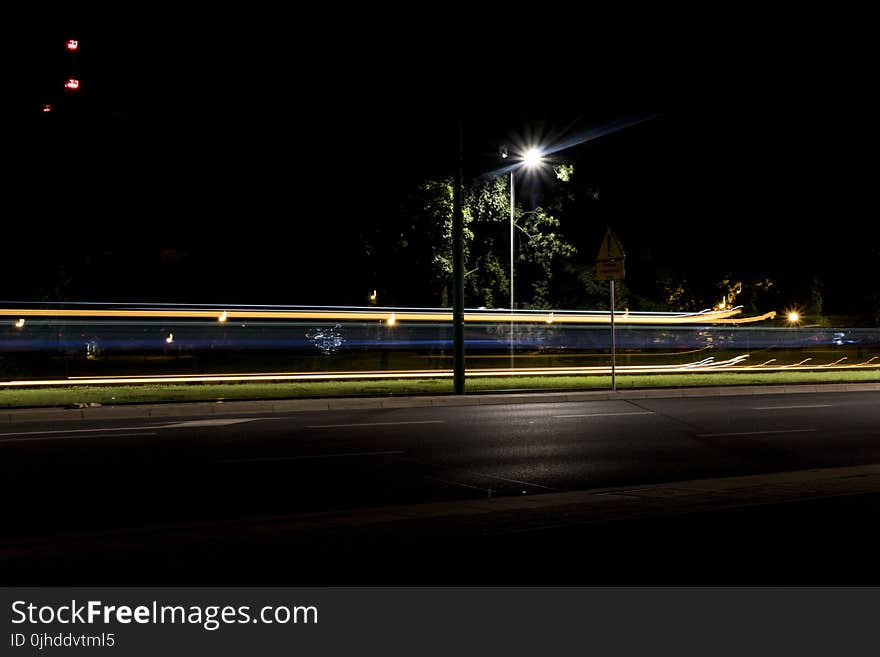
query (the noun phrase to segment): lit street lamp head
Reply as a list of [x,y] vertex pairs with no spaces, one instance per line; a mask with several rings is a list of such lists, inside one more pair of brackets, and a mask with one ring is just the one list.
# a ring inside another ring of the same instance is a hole
[[530,148],[524,153],[522,161],[524,166],[528,168],[534,168],[543,162],[543,154],[536,148]]

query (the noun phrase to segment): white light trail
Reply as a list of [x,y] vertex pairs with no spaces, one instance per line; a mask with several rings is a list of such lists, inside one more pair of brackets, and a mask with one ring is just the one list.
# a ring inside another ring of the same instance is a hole
[[[16,388],[97,385],[129,385],[167,383],[227,383],[285,381],[318,381],[452,378],[453,370],[397,370],[391,371],[311,372],[227,374],[112,376],[98,377],[74,377],[59,379],[0,381],[0,387]],[[754,372],[879,369],[874,357],[862,363],[846,365],[839,364],[811,365],[798,364],[773,366],[741,364],[749,355],[741,355],[718,363],[703,361],[681,364],[659,365],[637,365],[617,366],[617,371],[622,374],[685,374],[701,372]],[[493,368],[467,370],[466,375],[473,378],[523,376],[594,376],[611,375],[610,367],[602,366],[577,367],[523,368],[515,369]]]

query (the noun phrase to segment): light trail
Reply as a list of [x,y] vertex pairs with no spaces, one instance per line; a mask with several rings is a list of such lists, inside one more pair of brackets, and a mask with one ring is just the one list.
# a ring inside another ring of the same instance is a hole
[[[205,319],[223,323],[234,320],[270,319],[274,320],[365,321],[384,322],[390,326],[404,322],[452,322],[452,312],[445,309],[430,310],[408,309],[303,309],[298,310],[234,309],[230,306],[211,309],[178,308],[98,308],[87,306],[79,308],[0,308],[0,316],[15,317],[19,320],[36,317],[55,318],[143,318],[166,319]],[[465,322],[503,323],[610,324],[611,317],[608,311],[523,311],[471,310],[464,313]],[[720,311],[714,310],[680,314],[623,312],[615,314],[615,324],[648,325],[672,325],[718,323],[732,323],[737,324],[762,321],[776,316],[775,311],[754,317],[733,318],[742,312],[742,306]]]
[[[74,377],[59,379],[0,381],[0,387],[16,388],[97,385],[171,384],[181,383],[230,383],[288,381],[318,381],[452,378],[453,370],[398,370],[392,371],[260,373],[240,374],[211,374],[170,376],[161,375],[88,377]],[[820,365],[806,365],[802,363],[774,366],[741,364],[749,356],[746,354],[716,363],[710,359],[682,364],[637,366],[633,365],[617,366],[616,371],[621,374],[669,374],[709,372],[755,372],[878,369],[875,356],[861,363],[845,365],[831,363]],[[610,375],[611,367],[599,366],[579,367],[531,368],[508,369],[502,368],[475,369],[467,371],[467,376],[472,378],[522,376],[587,376]]]
[[[777,312],[771,311],[758,316],[735,318],[719,318],[712,321],[713,324],[730,324],[737,325],[763,321],[769,319],[775,318]],[[615,323],[617,323],[617,319],[615,317]]]
[[784,368],[790,368],[788,369],[799,367],[812,360],[812,357],[808,357],[796,363],[782,366],[779,367]]
[[[63,302],[19,301],[1,300],[0,306],[8,306],[23,305],[43,309],[50,304],[62,309],[72,306],[109,308],[116,307],[132,310],[163,309],[210,309],[221,308],[247,310],[261,309],[292,310],[351,310],[402,311],[430,311],[449,312],[450,308],[438,307],[417,307],[363,306],[317,306],[266,304],[212,304],[170,303],[154,302],[143,304],[133,304],[117,302],[85,302],[69,301]],[[687,311],[615,311],[646,315],[669,315],[676,316],[692,314],[708,313],[713,311],[708,308],[697,312]],[[553,312],[568,312],[572,313],[587,312],[608,314],[608,310],[581,311],[577,310],[562,310]],[[517,311],[523,313],[547,313],[547,310],[522,309]],[[479,311],[492,310],[506,312],[510,309],[501,308],[489,309],[481,307],[473,310]]]
[[[255,321],[252,325],[280,330],[309,324],[301,320],[335,323],[350,320],[361,323],[376,322],[388,326],[381,346],[436,347],[438,339],[418,339],[419,331],[434,330],[433,324],[451,323],[452,315],[448,308],[257,306],[192,304],[119,304],[76,302],[47,306],[37,302],[1,302],[0,315],[10,327],[6,348],[13,350],[37,344],[46,328],[58,322],[67,327],[92,324],[119,326],[162,325],[161,335],[154,340],[164,348],[171,343],[191,349],[215,338],[207,326],[230,332],[237,348],[254,345],[313,346],[311,335],[279,342],[278,332],[247,339],[235,336],[236,320],[273,320],[265,322]],[[450,369],[427,370],[251,372],[181,375],[164,374],[92,376],[0,381],[1,388],[100,385],[131,385],[164,384],[407,379],[437,379],[453,377]],[[754,366],[745,363],[749,356],[745,354],[717,362],[713,357],[670,365],[626,365],[616,368],[622,374],[684,374],[704,372],[757,372],[878,369],[877,355],[861,363],[843,364],[847,356],[822,364],[810,363],[811,357],[789,364],[779,364],[772,358]],[[679,343],[678,332],[700,335],[707,331],[726,329],[705,329],[706,324],[742,324],[775,318],[776,312],[741,318],[741,305],[722,311],[708,309],[689,313],[628,311],[615,313],[615,323],[641,325],[627,328],[636,346],[645,347],[635,334],[650,333],[650,328],[665,325],[686,325],[679,329],[660,331],[664,341]],[[538,325],[552,321],[556,326],[610,323],[610,311],[535,310],[469,309],[465,314],[466,322],[505,325],[513,322]],[[611,368],[600,366],[572,366],[469,369],[467,377],[552,376],[608,376]],[[751,327],[726,331],[744,336],[743,349],[762,350],[769,339],[762,335],[782,329]],[[123,333],[121,338],[103,336],[101,345],[108,349],[129,345],[153,347],[140,334]],[[572,328],[571,333],[587,336],[577,345],[595,348],[595,340],[585,334],[598,334],[604,331]],[[876,344],[876,335],[870,334],[849,340]],[[347,346],[362,346],[368,338],[353,336]],[[737,349],[725,332],[717,342],[731,345],[725,349]],[[412,322],[418,331],[393,328],[403,322]],[[490,338],[471,341],[479,347],[494,344]],[[81,348],[75,336],[61,346]],[[717,347],[707,346],[677,354],[694,353]],[[546,358],[542,355],[523,354],[517,358]],[[608,357],[597,352],[575,357]],[[187,320],[167,327],[168,320]],[[769,346],[778,345],[774,337]],[[49,346],[60,349],[53,341]]]

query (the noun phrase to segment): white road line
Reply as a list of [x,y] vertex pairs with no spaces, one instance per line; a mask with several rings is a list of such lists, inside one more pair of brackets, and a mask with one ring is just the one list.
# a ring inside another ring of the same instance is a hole
[[452,480],[445,479],[428,475],[424,475],[424,478],[452,485],[463,487],[470,489],[477,490],[485,492],[489,489],[460,482]]
[[220,419],[211,419],[186,421],[162,425],[162,428],[179,428],[202,427],[207,427],[224,426],[260,420],[270,420],[278,418],[224,418]]
[[232,463],[265,462],[293,460],[300,460],[365,456],[393,455],[406,453],[402,450],[393,450],[391,451],[357,452],[343,453],[334,453],[314,455],[290,456],[260,457],[245,459],[229,459],[214,462],[219,464]]
[[733,436],[756,435],[779,434],[793,433],[814,432],[818,429],[790,429],[788,430],[772,430],[758,431],[740,432],[716,433],[698,434],[697,437],[718,437]]
[[152,426],[118,427],[114,428],[95,428],[85,429],[57,430],[37,431],[0,433],[0,437],[7,436],[45,435],[54,434],[88,433],[107,432],[133,431],[140,430],[152,430],[162,427]]
[[598,413],[582,414],[560,415],[554,415],[553,418],[577,418],[592,417],[615,416],[640,415],[653,415],[654,413],[650,411],[636,411],[632,412],[616,412]]
[[798,405],[776,406],[772,406],[752,407],[751,410],[781,410],[796,409],[819,408],[823,408],[832,407],[832,404],[812,404],[808,405]]
[[[66,435],[62,436],[48,436],[42,437],[38,436],[0,439],[0,443],[23,442],[30,442],[56,440],[72,440],[70,439],[80,440],[92,438],[98,438],[98,436],[92,435]],[[117,437],[148,436],[159,435],[154,431],[149,431],[145,432],[141,432],[123,433],[117,434]]]
[[529,482],[521,481],[474,471],[467,471],[471,474],[486,477],[517,484],[522,485],[556,491],[560,489]]
[[423,421],[410,421],[388,422],[357,423],[343,424],[311,425],[306,426],[307,429],[334,428],[359,427],[386,426],[418,425],[427,424],[441,424],[445,422],[441,420],[427,420]]
[[73,429],[63,430],[50,430],[0,433],[0,438],[7,436],[17,436],[63,434],[113,432],[165,429],[170,428],[208,427],[223,426],[245,422],[263,420],[282,419],[280,418],[229,418],[227,419],[205,420],[197,420],[166,424],[158,424],[142,426],[133,426],[106,428]]

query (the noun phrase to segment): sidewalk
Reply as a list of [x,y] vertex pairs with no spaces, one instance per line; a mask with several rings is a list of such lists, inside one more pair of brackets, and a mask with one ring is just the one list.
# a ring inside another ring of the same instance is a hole
[[133,550],[161,552],[173,544],[176,549],[204,544],[234,546],[270,544],[306,547],[345,537],[346,541],[355,537],[368,544],[403,536],[425,540],[453,536],[463,539],[535,531],[539,532],[596,523],[641,520],[748,507],[770,506],[823,498],[880,494],[880,463],[860,466],[829,468],[673,482],[661,484],[542,494],[308,513],[294,515],[193,522],[5,540],[0,540],[0,561],[29,561]]
[[390,396],[289,399],[249,401],[180,402],[91,406],[80,408],[41,408],[7,409],[0,411],[0,424],[33,421],[94,419],[99,420],[128,419],[152,417],[164,418],[173,417],[310,411],[380,409],[535,403],[553,403],[664,398],[707,397],[784,394],[797,393],[826,393],[880,391],[880,383],[830,383],[822,384],[747,386],[729,386],[620,390],[616,392],[598,390],[569,392],[477,393],[461,395]]

